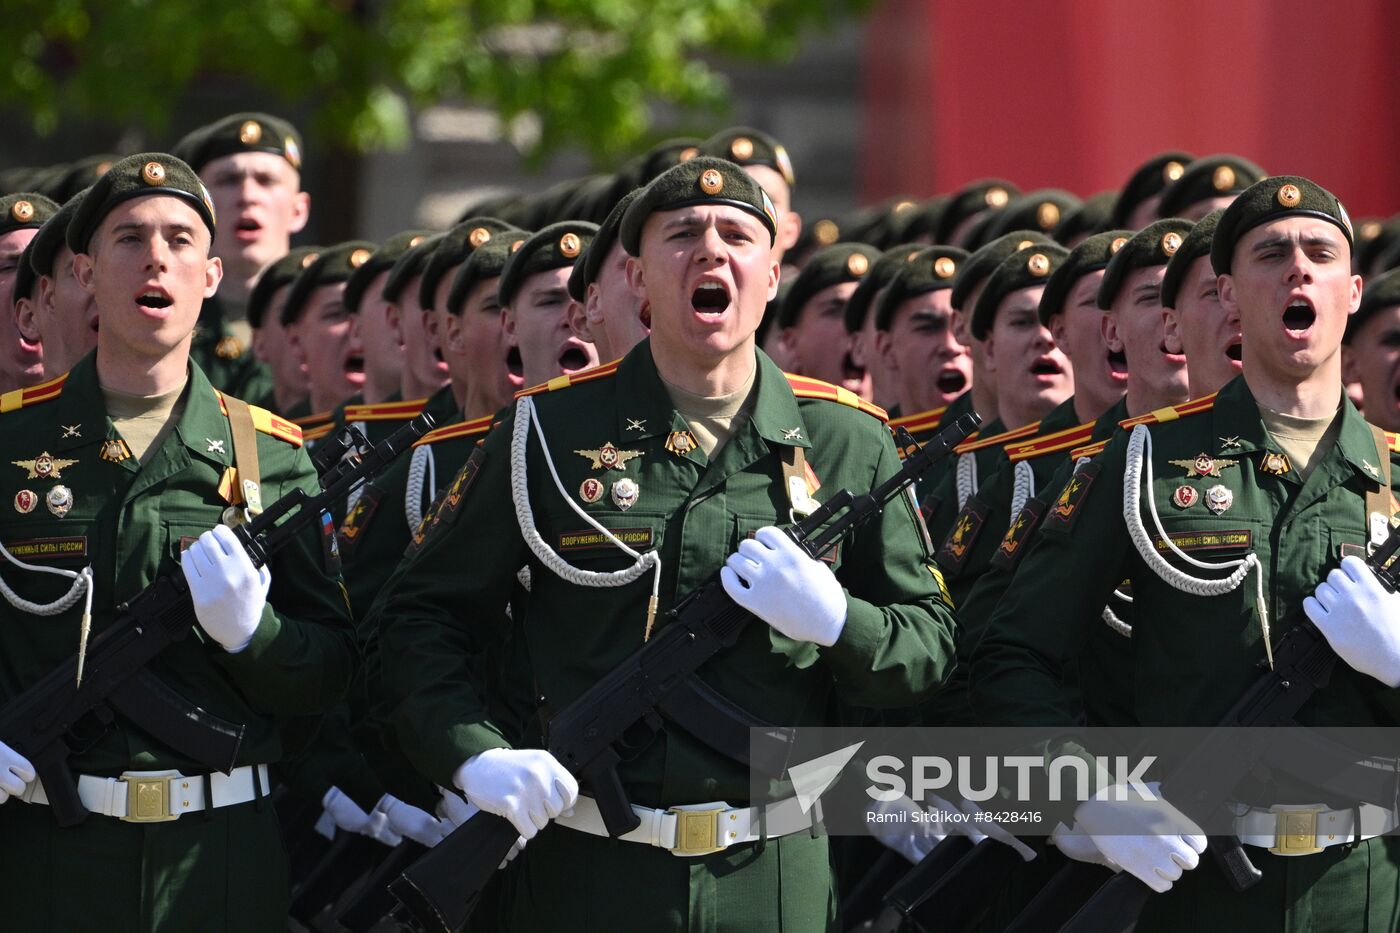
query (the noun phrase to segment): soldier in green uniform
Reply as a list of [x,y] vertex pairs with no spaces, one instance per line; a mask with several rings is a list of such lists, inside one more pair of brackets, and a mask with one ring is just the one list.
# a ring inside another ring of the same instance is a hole
[[917,413],[943,409],[962,393],[972,380],[971,361],[965,347],[954,338],[950,292],[959,264],[967,259],[968,253],[954,247],[929,247],[904,260],[883,293],[873,313],[877,351],[893,381],[901,411]]
[[575,336],[569,325],[571,305],[575,303],[568,290],[568,282],[575,263],[599,229],[596,224],[580,221],[563,221],[548,226],[534,233],[512,252],[501,274],[498,292],[504,334],[509,344],[518,351],[522,383],[526,387],[542,384],[560,375],[579,372],[598,365],[597,348]]
[[934,243],[962,247],[964,238],[970,227],[989,211],[1000,210],[1021,193],[1015,185],[1003,179],[984,179],[969,183],[952,194],[940,217],[933,236]]
[[[1339,348],[1347,317],[1360,304],[1361,279],[1351,273],[1351,221],[1336,198],[1306,178],[1279,175],[1253,185],[1223,213],[1210,252],[1223,306],[1242,320],[1244,373],[1210,398],[1164,410],[1114,438],[1098,460],[1081,468],[1052,507],[974,656],[970,678],[974,704],[989,722],[1055,727],[1075,720],[1059,682],[1059,670],[1079,651],[1100,607],[1120,579],[1131,578],[1135,594],[1131,710],[1142,725],[1212,725],[1255,679],[1297,607],[1317,589],[1306,610],[1342,659],[1328,683],[1298,711],[1300,724],[1394,725],[1389,695],[1400,678],[1391,632],[1397,609],[1357,561],[1337,566],[1340,558],[1386,530],[1393,457],[1387,438],[1362,420],[1342,391]],[[1107,800],[1081,804],[1075,816],[1096,853],[1160,892],[1137,925],[1139,930],[1339,929],[1392,928],[1400,900],[1400,842],[1391,836],[1356,839],[1352,810],[1317,814],[1318,826],[1333,825],[1295,849],[1259,827],[1280,815],[1241,813],[1238,828],[1263,881],[1240,894],[1212,866],[1193,870],[1207,841],[1194,833],[1117,835],[1104,829],[1107,814],[1116,819],[1183,819],[1168,800],[1133,808]],[[1157,521],[1166,534],[1148,533],[1144,523]]]
[[[184,572],[198,624],[190,636],[169,648],[149,669],[191,702],[246,729],[233,772],[212,775],[120,716],[102,737],[70,759],[89,817],[79,826],[60,830],[47,806],[45,789],[8,748],[4,771],[29,783],[4,788],[14,799],[0,809],[0,834],[8,841],[0,861],[8,922],[18,929],[149,931],[277,929],[285,922],[286,870],[275,813],[265,801],[268,764],[280,757],[279,717],[325,710],[341,696],[355,664],[355,651],[339,581],[325,571],[314,531],[275,555],[269,567],[257,571],[220,520],[230,507],[269,503],[294,489],[316,491],[317,483],[294,426],[217,392],[188,354],[201,303],[220,285],[220,262],[208,254],[215,227],[212,203],[192,169],[170,155],[148,152],[119,161],[91,190],[66,231],[78,279],[94,296],[103,322],[96,351],[60,378],[4,399],[1,428],[18,463],[5,474],[4,500],[13,504],[0,530],[8,552],[31,567],[5,566],[7,592],[29,602],[7,605],[0,695],[11,698],[85,645],[84,604],[89,598],[92,635],[101,635],[124,603],[159,575]],[[31,568],[66,570],[64,579]]]
[[1163,218],[1178,217],[1194,221],[1214,210],[1223,209],[1251,185],[1265,177],[1265,173],[1259,166],[1237,155],[1221,154],[1198,159],[1188,163],[1180,175],[1163,189],[1157,207],[1158,215]]
[[[860,281],[846,304],[843,323],[850,342],[849,351],[853,365],[866,371],[870,381],[871,401],[888,411],[893,419],[924,410],[901,408],[898,381],[887,369],[880,350],[875,312],[882,296],[896,274],[922,248],[916,243],[904,243],[884,251],[875,261],[866,275]],[[966,375],[970,381],[970,366]]]
[[1388,431],[1400,431],[1400,270],[1391,270],[1368,281],[1359,309],[1350,319],[1345,333],[1342,353],[1345,380],[1361,385],[1367,420]]
[[418,304],[419,285],[423,271],[441,235],[427,237],[407,250],[391,266],[380,293],[393,309],[389,313],[397,318],[403,343],[403,359],[401,396],[405,399],[428,398],[423,408],[439,420],[451,416],[457,407],[451,391],[446,364],[442,359],[434,337],[429,332],[430,317]]
[[1136,169],[1117,197],[1111,213],[1110,223],[1113,228],[1124,228],[1135,231],[1159,218],[1158,209],[1162,191],[1170,184],[1180,178],[1195,156],[1183,151],[1166,151],[1153,156]]
[[42,225],[59,210],[59,206],[48,198],[36,193],[22,193],[0,196],[0,392],[7,392],[36,384],[44,379],[42,347],[23,336],[17,327],[12,296],[13,287],[21,256]]
[[318,246],[297,247],[283,257],[265,267],[251,291],[246,307],[247,319],[253,330],[253,352],[270,373],[273,384],[271,396],[260,403],[289,419],[303,418],[311,413],[305,368],[291,348],[281,321],[281,316],[292,284],[300,273],[314,260],[322,248]]
[[411,230],[395,234],[377,246],[366,261],[352,272],[346,283],[344,302],[354,321],[353,326],[364,353],[365,382],[360,394],[367,404],[404,401],[402,394],[404,345],[398,309],[382,295],[383,287],[395,262],[410,249],[427,239],[431,232],[422,230]]
[[1217,282],[1209,257],[1214,231],[1223,211],[1216,210],[1206,215],[1194,225],[1168,263],[1161,284],[1161,303],[1166,313],[1165,347],[1172,352],[1183,352],[1187,357],[1188,397],[1198,398],[1216,391],[1240,373],[1242,366],[1242,347],[1238,315],[1225,311],[1219,300]]
[[226,279],[219,293],[205,305],[191,353],[216,387],[242,398],[263,399],[271,395],[271,376],[251,351],[251,329],[246,318],[246,301],[262,267],[288,253],[292,236],[304,228],[309,217],[310,197],[301,187],[302,138],[289,122],[265,113],[236,113],[190,132],[175,145],[174,153],[194,168],[209,190],[222,221],[212,252],[226,265]]
[[[786,253],[794,247],[802,233],[802,220],[792,203],[795,175],[791,160],[784,146],[770,134],[750,127],[741,127],[725,129],[699,144],[699,153],[728,160],[743,167],[759,184],[769,196],[774,208],[778,232],[775,246],[780,262],[789,265],[784,260]],[[784,275],[796,272],[795,268],[784,269]]]
[[978,244],[972,245],[974,249],[983,242],[988,242],[1013,231],[1025,229],[1033,230],[1050,237],[1059,225],[1062,218],[1081,205],[1080,199],[1067,191],[1046,188],[1028,192],[1010,201],[986,227]]
[[[799,451],[827,496],[839,488],[868,489],[899,462],[886,430],[867,405],[815,380],[790,381],[754,348],[753,332],[778,281],[773,214],[762,191],[737,165],[701,156],[660,176],[630,208],[621,226],[631,283],[652,303],[652,335],[616,364],[563,379],[528,396],[474,454],[420,546],[386,591],[381,634],[391,691],[403,697],[397,717],[405,750],[432,781],[460,788],[480,808],[508,817],[529,843],[507,911],[513,929],[702,930],[824,930],[837,928],[826,839],[770,815],[764,845],[749,808],[746,771],[678,732],[667,732],[620,770],[633,804],[660,813],[677,806],[709,808],[718,827],[717,852],[689,852],[673,831],[600,839],[596,808],[547,752],[509,746],[485,712],[464,662],[494,644],[518,567],[528,563],[532,578],[528,607],[510,623],[527,642],[535,676],[514,690],[537,689],[554,709],[568,703],[642,643],[668,607],[725,564],[726,588],[762,620],[701,674],[718,691],[772,722],[820,722],[834,690],[848,703],[874,707],[905,705],[938,684],[950,646],[952,616],[939,600],[911,508],[890,508],[843,547],[832,571],[781,544],[770,527],[812,496],[781,478]],[[512,489],[509,451],[517,433],[529,466]],[[629,568],[630,583],[602,590],[588,573]],[[628,543],[626,557],[589,520]],[[513,500],[528,509],[524,534],[517,525]],[[728,297],[723,306],[701,294],[712,289]],[[646,609],[653,590],[660,604],[654,619]],[[559,473],[559,486],[542,460],[548,455]],[[535,835],[556,816],[563,826]]]
[[363,351],[354,332],[350,315],[344,304],[345,284],[351,273],[369,259],[375,244],[365,241],[350,241],[323,249],[297,276],[290,287],[280,315],[280,321],[295,356],[305,365],[310,404],[313,411],[334,409],[357,395],[365,380]]
[[1118,191],[1109,190],[1096,193],[1063,213],[1059,221],[1050,234],[1055,241],[1070,249],[1090,236],[1110,229],[1110,218],[1114,204],[1118,196]]
[[570,321],[571,329],[580,340],[594,344],[599,359],[604,362],[619,359],[649,332],[650,309],[628,288],[626,280],[626,254],[617,238],[622,215],[642,189],[634,189],[616,204],[601,224],[597,233],[576,261],[568,282],[569,293],[576,306]]
[[868,372],[854,364],[844,320],[847,302],[880,255],[875,248],[859,243],[843,243],[827,247],[811,257],[797,277],[782,306],[778,322],[785,351],[790,356],[793,373],[840,385],[868,401],[872,396]]
[[95,347],[98,328],[96,306],[90,294],[77,282],[73,268],[73,254],[64,241],[67,225],[84,196],[82,191],[68,201],[40,229],[24,253],[27,267],[18,271],[18,277],[28,277],[32,282],[31,293],[24,309],[16,306],[18,327],[25,339],[43,347],[45,377],[52,378],[69,371],[73,365]]

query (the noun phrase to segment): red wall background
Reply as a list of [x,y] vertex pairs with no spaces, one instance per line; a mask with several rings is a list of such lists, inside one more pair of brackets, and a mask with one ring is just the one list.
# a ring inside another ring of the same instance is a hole
[[1121,185],[1148,155],[1175,147],[1201,155],[1230,151],[1252,159],[1272,174],[1305,174],[1335,192],[1356,218],[1400,212],[1400,3],[1385,0],[885,0],[870,18],[865,56],[866,123],[862,156],[863,194],[868,201],[899,194],[928,196],[985,176],[1006,177],[1024,188],[1063,187],[1082,196]]

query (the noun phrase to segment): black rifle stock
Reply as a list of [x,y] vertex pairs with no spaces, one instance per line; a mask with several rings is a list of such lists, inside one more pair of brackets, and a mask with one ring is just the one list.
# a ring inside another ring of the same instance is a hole
[[[671,708],[680,708],[680,725],[702,704],[719,716],[737,707],[694,679],[696,669],[735,641],[753,616],[728,598],[716,575],[673,608],[670,621],[628,659],[550,719],[546,746],[553,756],[591,791],[610,836],[617,837],[636,828],[640,822],[630,805],[616,768],[621,760],[651,742]],[[450,933],[467,921],[480,893],[520,835],[506,818],[483,812],[472,817],[393,881],[390,889],[426,929]],[[813,558],[825,554],[860,523],[878,513],[981,423],[977,414],[966,414],[920,448],[906,433],[897,442],[910,451],[900,470],[872,491],[858,495],[842,490],[786,532]],[[696,723],[694,737],[746,763],[747,728],[760,721],[741,712],[722,737]],[[773,726],[768,734],[773,746],[791,742],[790,731]],[[781,751],[768,751],[763,756],[769,765],[783,758]],[[742,729],[743,743],[734,739]]]
[[[1297,609],[1294,626],[1274,646],[1274,668],[1263,673],[1217,724],[1222,727],[1294,725],[1294,715],[1316,691],[1325,687],[1339,658],[1319,629]],[[1218,732],[1162,780],[1162,796],[1187,813],[1221,806],[1246,773],[1242,756],[1226,754],[1221,747],[1233,748],[1238,740],[1225,731]],[[1130,873],[1121,872],[1108,878],[1061,929],[1067,933],[1095,933],[1132,930],[1153,891]],[[1236,837],[1210,837],[1210,849],[1234,888],[1243,891],[1257,883],[1262,876]],[[1390,592],[1397,590],[1396,567],[1391,565],[1400,547],[1400,529],[1392,529],[1387,539],[1367,555],[1366,566]],[[1061,871],[1105,876],[1105,868],[1078,862]],[[1221,768],[1221,761],[1236,761],[1236,767]],[[1064,890],[1073,890],[1075,885],[1066,883]]]
[[[159,578],[118,609],[117,619],[89,643],[81,684],[77,681],[78,659],[75,654],[0,708],[0,740],[32,761],[60,826],[76,825],[87,816],[68,763],[69,756],[87,749],[112,721],[115,711],[212,772],[232,770],[245,727],[229,723],[186,701],[144,668],[170,644],[183,639],[197,621],[184,576],[178,572]],[[312,522],[322,522],[328,507],[349,494],[352,488],[376,474],[432,426],[432,418],[425,413],[375,447],[336,466],[322,478],[322,491],[314,495],[295,489],[249,521],[232,529],[255,566],[261,566]]]

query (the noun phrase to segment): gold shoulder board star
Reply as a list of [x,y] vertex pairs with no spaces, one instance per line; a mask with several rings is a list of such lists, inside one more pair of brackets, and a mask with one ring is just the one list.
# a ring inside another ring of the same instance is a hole
[[74,460],[55,458],[47,452],[43,452],[40,456],[32,460],[22,460],[12,461],[13,465],[18,466],[28,471],[27,479],[62,479],[61,471],[78,462]]
[[598,449],[576,449],[575,453],[589,459],[593,469],[625,469],[627,462],[642,455],[640,451],[619,450],[610,441]]
[[79,424],[68,426],[62,426],[63,433],[62,438],[81,438],[80,429],[81,425]]
[[799,428],[783,429],[783,440],[797,440],[801,438],[801,429]]

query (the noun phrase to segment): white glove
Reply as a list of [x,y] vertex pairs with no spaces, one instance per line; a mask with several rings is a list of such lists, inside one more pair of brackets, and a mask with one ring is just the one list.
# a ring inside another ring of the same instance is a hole
[[1130,786],[1113,785],[1102,790],[1092,799],[1079,805],[1075,813],[1076,824],[1089,834],[1095,846],[1105,858],[1136,877],[1157,893],[1164,893],[1188,870],[1196,868],[1207,843],[1203,831],[1183,813],[1160,796],[1160,785],[1154,782],[1145,785],[1157,799],[1147,801]]
[[1037,857],[1035,851],[999,824],[989,818],[977,819],[984,812],[975,802],[964,799],[960,801],[962,811],[966,814],[980,833],[991,839],[1011,847],[1028,863]]
[[[934,811],[941,815],[940,828],[948,835],[961,835],[970,839],[975,845],[988,838],[981,830],[982,824],[974,822],[971,817],[966,815],[963,806],[956,806],[940,797],[930,795],[929,802]],[[964,818],[960,819],[955,816],[960,813],[964,813]]]
[[811,558],[784,532],[772,525],[758,530],[754,538],[741,541],[737,551],[729,556],[720,572],[724,590],[737,604],[762,619],[782,634],[794,640],[830,646],[838,640],[846,621],[848,608],[845,593],[832,572],[823,562]]
[[[907,797],[901,797],[891,801],[875,801],[867,809],[866,827],[871,836],[912,863],[917,865],[945,836],[938,823],[915,818],[925,811]],[[893,814],[905,814],[904,820]],[[885,815],[884,821],[878,818]]]
[[[462,825],[479,812],[479,808],[463,799],[458,793],[439,787],[441,798],[436,808],[437,816],[444,823],[448,833]],[[522,851],[527,841],[518,836],[516,841],[507,855],[497,868],[502,869]]]
[[1068,858],[1082,862],[1101,865],[1116,872],[1121,871],[1121,867],[1113,863],[1098,849],[1093,840],[1077,823],[1072,827],[1068,827],[1062,822],[1057,824],[1050,837],[1050,843],[1054,845]]
[[338,829],[355,834],[365,833],[369,826],[371,817],[337,787],[333,786],[323,796],[323,807]]
[[35,780],[36,774],[34,767],[25,757],[16,752],[3,742],[0,742],[0,804],[6,802],[10,796],[19,796],[23,794],[28,783]]
[[1347,556],[1303,603],[1305,614],[1318,628],[1341,659],[1352,668],[1371,676],[1392,688],[1400,685],[1400,594],[1388,592],[1358,556]]
[[578,797],[578,785],[573,776],[546,750],[493,748],[469,758],[454,774],[454,783],[466,794],[468,801],[482,810],[508,819],[527,842],[553,818],[573,807]]
[[181,564],[191,595],[197,619],[206,633],[230,653],[238,653],[246,648],[260,622],[270,584],[270,573],[266,567],[256,568],[230,528],[220,525],[201,535],[183,554]]
[[425,811],[386,793],[376,805],[375,809],[386,814],[389,829],[397,836],[409,838],[430,848],[436,845],[452,828]]

